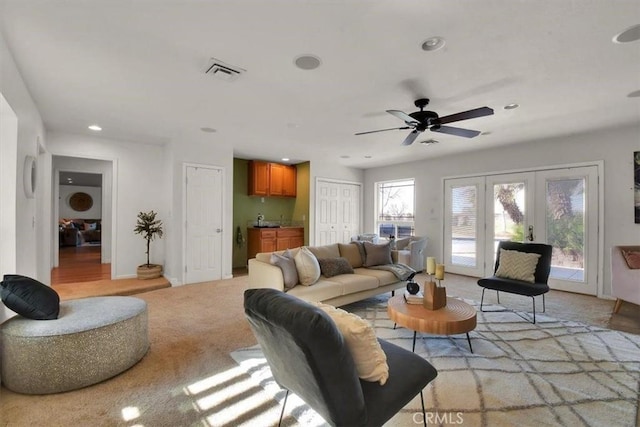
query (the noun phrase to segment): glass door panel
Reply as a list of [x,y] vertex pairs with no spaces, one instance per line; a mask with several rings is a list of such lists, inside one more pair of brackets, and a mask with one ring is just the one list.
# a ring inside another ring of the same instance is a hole
[[538,184],[539,204],[545,214],[537,219],[537,239],[553,246],[552,264],[549,284],[552,288],[580,293],[597,294],[597,272],[598,248],[597,229],[598,220],[597,207],[597,168],[593,166],[551,171],[542,171],[538,173]]
[[484,232],[484,177],[467,179],[463,178],[445,181],[445,207],[447,213],[445,217],[445,263],[449,272],[475,276],[482,275],[484,270],[484,247],[482,243]]

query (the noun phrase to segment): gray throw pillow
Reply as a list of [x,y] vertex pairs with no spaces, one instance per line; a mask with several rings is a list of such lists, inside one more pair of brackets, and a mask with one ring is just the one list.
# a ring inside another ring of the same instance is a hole
[[322,275],[328,278],[338,275],[343,274],[353,274],[354,271],[349,262],[346,258],[340,257],[335,258],[324,258],[318,259],[319,264]]
[[364,241],[365,256],[366,255],[363,266],[368,267],[379,265],[384,265],[393,263],[391,256],[390,243],[382,244],[375,244]]
[[284,283],[284,290],[285,292],[291,289],[297,285],[299,280],[297,270],[294,259],[290,251],[288,249],[281,255],[274,253],[271,254],[270,263],[277,266],[282,270]]

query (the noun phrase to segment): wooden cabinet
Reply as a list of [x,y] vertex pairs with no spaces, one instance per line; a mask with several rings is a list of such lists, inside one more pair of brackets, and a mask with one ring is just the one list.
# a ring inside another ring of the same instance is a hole
[[249,228],[247,233],[248,237],[248,250],[247,259],[255,258],[256,253],[265,252],[272,252],[278,250],[284,250],[299,247],[304,244],[304,228],[300,227],[289,227],[285,228]]
[[249,166],[248,193],[251,196],[267,196],[296,197],[296,167],[288,165],[258,161],[249,161],[248,168]]
[[249,195],[262,196],[269,196],[269,181],[270,163],[259,161],[249,161],[248,193]]

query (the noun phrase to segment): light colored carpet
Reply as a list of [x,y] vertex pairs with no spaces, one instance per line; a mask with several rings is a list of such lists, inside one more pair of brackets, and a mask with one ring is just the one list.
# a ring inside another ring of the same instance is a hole
[[[162,289],[136,295],[148,302],[151,349],[140,362],[125,372],[100,384],[71,392],[39,396],[21,395],[0,387],[0,426],[20,427],[27,426],[139,426],[152,427],[235,425],[268,426],[277,422],[281,406],[258,384],[248,390],[243,388],[253,379],[229,356],[232,351],[257,344],[243,313],[243,292],[247,285],[247,276],[227,280]],[[552,291],[547,295],[547,314],[556,318],[576,321],[607,328],[614,302],[585,296]],[[480,290],[474,279],[450,274],[446,278],[447,290],[466,298],[479,300]],[[621,311],[627,310],[628,326],[640,332],[640,317],[636,306],[624,304]],[[506,296],[500,298],[503,304],[526,310],[531,306],[527,298]],[[363,304],[375,304],[387,298],[367,299]],[[297,424],[296,418],[288,417],[284,425]],[[494,302],[495,293],[489,299]]]
[[[524,425],[551,426],[598,426],[609,425],[636,426],[640,377],[640,336],[540,315],[536,324],[527,323],[514,312],[478,313],[478,327],[470,333],[473,349],[471,354],[465,335],[441,336],[418,334],[416,352],[428,360],[438,369],[439,375],[425,390],[427,420],[437,423],[479,426],[507,426]],[[374,303],[356,303],[345,308],[370,321],[376,329],[377,336],[410,350],[414,332],[403,328],[394,329],[386,311],[386,298],[380,298]],[[282,401],[284,394],[275,383],[258,345],[231,353],[235,360],[263,389],[277,400]],[[289,400],[287,414],[301,425],[324,425],[322,418],[302,402]],[[421,421],[420,402],[418,397],[387,423],[389,427],[415,425],[415,420]],[[491,306],[487,309],[499,309],[503,307]]]

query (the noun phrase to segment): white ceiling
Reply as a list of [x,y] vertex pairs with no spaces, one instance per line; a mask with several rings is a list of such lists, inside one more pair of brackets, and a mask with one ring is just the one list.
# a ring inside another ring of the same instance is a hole
[[[631,124],[640,122],[640,98],[627,95],[640,89],[640,41],[618,44],[611,42],[614,35],[640,22],[640,0],[367,0],[273,0],[267,1],[137,0],[0,0],[0,21],[5,39],[49,130],[86,134],[88,124],[101,124],[103,137],[162,144],[179,143],[233,144],[236,157],[278,160],[285,155],[294,162],[322,158],[347,166],[363,168]],[[416,111],[412,101],[420,97],[432,98],[429,108],[442,116],[487,105],[495,110],[495,115],[451,124],[490,133],[470,139],[426,131],[409,148],[400,145],[409,131],[391,131],[354,137],[356,132],[400,126],[404,123],[384,110]],[[212,56],[247,71],[235,82],[222,81],[204,74]],[[294,59],[303,53],[321,57],[322,65],[312,72],[295,68]],[[447,46],[436,52],[423,52],[420,44],[430,36],[444,36]],[[440,143],[429,147],[417,142],[436,138]],[[514,101],[521,107],[504,111],[503,106]],[[201,127],[215,128],[215,133],[202,133]]]

